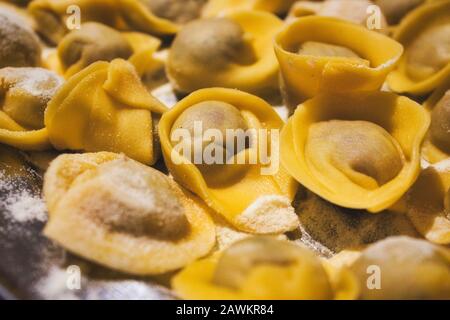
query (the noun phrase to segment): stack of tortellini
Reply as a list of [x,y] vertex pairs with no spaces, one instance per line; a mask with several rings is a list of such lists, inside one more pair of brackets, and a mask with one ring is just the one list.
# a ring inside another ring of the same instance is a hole
[[[185,299],[450,299],[450,0],[335,0],[313,1],[277,0],[5,0],[0,2],[0,153],[0,159],[15,159],[6,153],[19,152],[44,173],[43,195],[48,209],[48,221],[42,233],[71,252],[111,269],[139,276],[169,276],[174,293]],[[205,149],[224,162],[212,163],[203,159]],[[159,93],[167,87],[176,103],[170,103]],[[211,129],[223,138],[204,136]]]

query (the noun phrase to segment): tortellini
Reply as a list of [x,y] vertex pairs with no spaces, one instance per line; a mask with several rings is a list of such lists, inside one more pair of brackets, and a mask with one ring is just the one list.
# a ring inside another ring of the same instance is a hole
[[210,258],[192,263],[172,279],[172,286],[176,293],[185,299],[211,299],[215,300],[232,299],[297,299],[301,300],[320,299],[353,299],[358,295],[359,289],[355,278],[346,270],[332,270],[322,264],[319,258],[307,249],[285,241],[276,240],[272,238],[254,237],[237,242],[219,255],[215,255]]
[[384,15],[371,17],[374,13],[373,9],[374,3],[368,0],[361,0],[357,1],[351,0],[327,0],[322,2],[312,1],[297,1],[292,7],[289,13],[289,18],[296,18],[311,15],[317,15],[321,16],[334,17],[362,25],[376,31],[387,32],[387,23]]
[[417,95],[423,95],[429,93],[443,83],[450,75],[450,0],[444,0],[442,1],[434,1],[419,7],[413,11],[403,20],[394,34],[394,38],[405,46],[405,53],[400,62],[398,67],[389,75],[388,80],[389,87],[396,92]]
[[178,25],[166,19],[160,18],[153,14],[148,6],[145,5],[145,1],[137,0],[36,0],[29,4],[29,10],[36,22],[39,32],[48,40],[54,44],[58,43],[75,23],[92,21],[102,23],[121,30],[135,30],[157,35],[168,35],[176,33],[179,29]]
[[442,244],[446,245],[450,244],[450,158],[449,158],[425,169],[407,195],[407,212],[410,219],[420,233],[430,241],[438,244]]
[[292,4],[298,0],[209,0],[205,7],[203,11],[203,16],[208,17],[216,16],[233,11],[246,10],[259,10],[271,12],[277,14],[283,14],[287,12]]
[[49,220],[43,233],[69,250],[97,263],[128,273],[140,275],[153,275],[175,270],[207,254],[215,244],[214,224],[208,214],[207,209],[196,199],[183,190],[167,176],[154,169],[117,154],[102,152],[102,153],[62,155],[52,162],[45,176],[44,183],[44,195],[49,209]]
[[[403,50],[401,45],[395,41],[379,33],[367,30],[367,28],[348,22],[329,17],[309,16],[297,20],[285,26],[283,30],[277,35],[275,42],[275,50],[280,66],[283,81],[282,89],[287,105],[293,108],[303,101],[314,96],[320,92],[337,92],[370,91],[378,90],[383,84],[387,75],[391,71],[402,54]],[[305,44],[310,49],[305,49]]]
[[196,19],[200,17],[202,9],[205,4],[208,0],[139,0],[143,3],[150,9],[152,13],[161,18],[163,18],[179,24],[183,24]]
[[56,56],[50,56],[48,63],[51,68],[62,73],[68,78],[96,61],[111,61],[117,58],[127,59],[134,64],[139,74],[143,76],[148,72],[154,71],[157,62],[152,56],[162,42],[158,39],[146,34],[135,32],[120,32],[108,26],[94,22],[89,22],[81,25],[80,29],[72,31],[65,36],[59,43]]
[[387,209],[396,203],[416,180],[420,170],[420,148],[430,122],[427,112],[417,103],[407,98],[384,92],[370,93],[321,94],[299,106],[281,133],[281,161],[290,174],[303,185],[326,200],[344,207],[356,209],[365,209],[375,213]]
[[47,131],[44,125],[44,114],[48,103],[56,93],[63,83],[63,79],[54,73],[45,69],[39,68],[8,68],[0,69],[0,142],[24,150],[42,150],[50,148]]
[[81,150],[90,152],[107,151],[123,153],[133,159],[146,164],[154,164],[158,158],[157,120],[167,108],[149,93],[142,83],[133,65],[123,59],[116,59],[109,63],[102,61],[92,64],[72,77],[66,82],[49,103],[45,115],[45,122],[52,145],[59,150]]
[[[374,244],[363,251],[350,268],[359,279],[361,291],[361,299],[450,299],[450,252],[448,248],[440,247],[427,242],[406,237],[391,237]],[[373,279],[370,283],[374,287],[368,286],[369,276]]]
[[186,25],[177,35],[170,50],[167,67],[167,74],[175,90],[182,93],[190,93],[198,89],[210,87],[219,87],[234,88],[260,95],[269,95],[278,90],[278,65],[273,50],[273,38],[282,25],[282,21],[270,13],[253,11],[241,11],[232,13],[219,17],[196,20]]
[[[182,100],[173,108],[164,114],[160,122],[159,129],[161,144],[166,165],[176,180],[203,199],[208,205],[221,215],[232,225],[239,230],[251,233],[268,234],[276,234],[295,229],[298,225],[298,219],[291,205],[297,186],[295,182],[278,163],[278,132],[283,123],[272,107],[260,98],[237,90],[221,88],[211,88],[197,91]],[[232,133],[230,137],[225,131]]]
[[80,30],[75,30],[66,35],[61,41],[58,46],[58,55],[63,68],[70,76],[85,68],[94,62],[99,61],[111,61],[117,58],[128,59],[132,54],[132,47],[124,37],[118,31],[100,23],[90,22],[81,25]]
[[38,37],[34,32],[20,16],[9,10],[0,7],[0,68],[9,67],[36,67],[40,65],[41,59],[41,49]]
[[450,76],[429,98],[424,104],[424,107],[431,113],[431,123],[429,132],[426,140],[423,145],[422,152],[424,159],[431,163],[435,163],[450,157]]

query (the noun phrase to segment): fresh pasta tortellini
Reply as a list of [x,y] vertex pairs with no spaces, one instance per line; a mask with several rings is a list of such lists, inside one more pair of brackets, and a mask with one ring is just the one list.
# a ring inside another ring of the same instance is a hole
[[407,212],[411,221],[419,232],[428,240],[435,243],[447,245],[450,244],[450,158],[447,159],[434,165],[430,166],[423,171],[418,179],[407,195]]
[[99,61],[111,61],[117,58],[127,59],[134,65],[140,76],[145,76],[147,72],[154,71],[158,62],[152,56],[158,48],[161,42],[160,40],[149,35],[136,32],[120,32],[108,26],[94,22],[89,22],[81,25],[80,29],[72,31],[65,36],[59,43],[57,52],[49,57],[47,63],[50,68],[63,74],[68,78],[93,63]]
[[133,159],[146,164],[154,164],[158,158],[159,143],[157,133],[157,121],[161,115],[167,108],[149,93],[142,83],[133,65],[123,59],[116,59],[109,63],[102,61],[93,64],[75,75],[68,80],[49,103],[45,115],[45,122],[52,145],[59,150],[81,150],[90,152],[107,151],[123,153]]
[[24,19],[10,10],[0,7],[0,68],[9,67],[38,67],[41,61],[41,49],[38,37],[31,28]]
[[417,95],[423,95],[430,92],[439,86],[450,77],[450,0],[444,0],[440,1],[433,1],[419,7],[413,11],[403,20],[394,34],[394,38],[405,46],[405,53],[396,69],[389,75],[388,80],[389,87],[396,92]]
[[[361,291],[360,299],[450,299],[450,252],[448,248],[436,246],[428,242],[407,237],[391,237],[374,244],[365,249],[350,267],[359,280]],[[373,270],[378,273],[372,275],[381,280],[381,288],[373,288],[368,286],[368,271],[370,266],[379,268]]]
[[68,33],[61,41],[58,46],[58,56],[63,68],[69,76],[74,74],[97,61],[111,61],[117,58],[128,59],[131,55],[133,51],[131,46],[125,38],[119,32],[114,29],[96,22],[90,22],[82,24],[80,29]]
[[69,250],[88,259],[108,267],[128,273],[140,275],[151,275],[160,274],[175,270],[207,254],[215,244],[214,224],[209,216],[207,209],[196,198],[184,191],[171,179],[155,169],[143,165],[122,155],[100,152],[102,153],[62,155],[52,162],[45,176],[44,183],[44,195],[49,211],[49,220],[43,233]]
[[[208,205],[221,215],[232,225],[239,230],[252,233],[276,234],[295,229],[298,225],[298,219],[291,205],[297,186],[294,180],[288,176],[284,169],[277,165],[277,134],[283,123],[272,107],[260,98],[237,90],[220,88],[198,90],[182,100],[162,117],[159,128],[162,149],[166,164],[176,180],[203,199]],[[226,130],[233,135],[227,136]],[[214,131],[214,136],[208,136]]]
[[169,20],[178,24],[183,24],[196,19],[200,17],[202,9],[205,4],[208,0],[139,0],[143,3],[150,9],[152,13],[161,18]]
[[277,14],[283,14],[287,12],[291,6],[296,0],[209,0],[205,7],[203,11],[203,16],[208,17],[216,16],[233,11],[246,10],[259,10],[266,11]]
[[146,1],[140,0],[34,0],[29,6],[29,10],[36,22],[39,31],[46,39],[56,45],[69,30],[69,25],[77,22],[76,20],[72,21],[71,17],[74,18],[77,13],[82,23],[91,21],[105,24],[120,30],[133,30],[158,35],[168,35],[176,33],[179,28],[176,24],[164,18],[160,18],[153,14],[149,7],[145,5]]
[[346,270],[332,270],[322,264],[321,260],[306,248],[284,241],[261,237],[253,237],[237,242],[224,251],[209,258],[192,263],[172,279],[172,286],[176,293],[185,299],[210,299],[214,300],[243,299],[294,299],[298,300],[323,299],[352,299],[357,296],[359,289],[356,282],[356,278]]
[[424,107],[431,113],[431,123],[429,132],[426,140],[423,145],[422,152],[424,159],[431,163],[435,163],[450,157],[450,76],[429,98],[424,104]]
[[44,125],[44,114],[48,103],[56,93],[63,83],[63,79],[54,73],[45,69],[39,68],[8,68],[0,69],[0,142],[24,150],[42,150],[50,147],[47,131]]
[[277,35],[275,42],[275,50],[280,66],[282,78],[282,91],[288,106],[294,108],[301,102],[316,95],[320,92],[336,92],[369,91],[378,90],[383,84],[387,75],[391,71],[402,54],[403,50],[400,44],[384,35],[346,21],[339,20],[335,18],[315,16],[309,16],[297,20],[285,26],[283,30]]
[[175,90],[184,93],[189,93],[201,88],[216,87],[234,88],[260,95],[270,95],[278,90],[278,66],[273,50],[272,38],[282,25],[282,21],[270,13],[253,11],[239,11],[221,17],[196,20],[186,25],[177,35],[170,50],[167,68],[167,74]]
[[356,209],[366,209],[374,213],[387,209],[396,203],[416,180],[420,171],[420,148],[430,122],[427,112],[417,103],[407,98],[384,92],[367,93],[322,94],[300,105],[281,132],[281,161],[290,174],[303,185],[326,200],[344,207]]
[[374,13],[372,9],[374,5],[373,1],[365,0],[356,1],[352,0],[327,0],[322,2],[312,1],[297,1],[292,7],[289,13],[289,18],[296,18],[311,15],[315,15],[339,18],[345,20],[371,28],[371,29],[385,33],[387,32],[387,23],[383,13],[382,15],[375,17],[380,20],[375,20],[374,18],[370,18]]

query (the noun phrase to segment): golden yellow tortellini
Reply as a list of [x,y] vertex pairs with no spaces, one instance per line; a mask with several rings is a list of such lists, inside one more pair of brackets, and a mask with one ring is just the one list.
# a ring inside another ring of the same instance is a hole
[[276,240],[269,237],[253,237],[237,242],[224,251],[209,258],[192,263],[173,278],[172,287],[181,298],[188,299],[206,299],[217,300],[240,299],[294,299],[298,300],[323,299],[352,299],[357,296],[359,289],[355,278],[346,270],[334,270],[328,266],[324,266],[319,258],[306,248],[284,241]]
[[259,95],[268,95],[278,91],[278,65],[273,50],[273,37],[282,25],[282,21],[270,13],[259,11],[238,11],[219,17],[196,20],[186,25],[177,35],[170,50],[167,66],[167,74],[174,89],[182,93],[190,93],[198,89],[213,87],[235,88]]
[[140,76],[144,76],[146,72],[153,71],[158,63],[152,56],[160,45],[161,41],[158,39],[146,34],[135,32],[120,32],[108,26],[95,22],[88,22],[81,25],[80,29],[72,31],[63,37],[58,46],[58,50],[47,59],[47,63],[48,67],[62,74],[67,78],[80,71],[96,61],[111,61],[117,58],[127,59],[134,64]]
[[385,92],[366,93],[322,94],[300,105],[281,132],[281,160],[283,165],[294,178],[307,188],[330,202],[344,207],[356,209],[365,209],[375,213],[388,208],[396,203],[416,180],[420,171],[420,148],[430,122],[427,112],[418,104],[408,98]]
[[402,54],[403,50],[401,45],[395,41],[379,33],[369,30],[365,27],[334,18],[315,16],[308,16],[287,24],[277,36],[275,42],[275,50],[280,66],[283,81],[282,89],[287,105],[291,107],[296,107],[298,103],[314,96],[320,92],[336,92],[369,91],[378,90],[383,84],[387,75],[391,71]]
[[203,13],[203,17],[209,17],[216,16],[234,11],[245,10],[257,10],[266,11],[277,14],[283,14],[287,12],[291,6],[296,0],[209,0],[204,8]]
[[448,248],[436,246],[428,242],[407,237],[391,237],[374,244],[365,249],[350,267],[359,280],[361,291],[360,299],[450,299],[450,252]]
[[[333,17],[349,21],[363,26],[376,31],[387,33],[387,22],[382,12],[374,11],[374,2],[367,0],[361,0],[357,1],[351,0],[327,0],[322,2],[314,1],[297,1],[292,7],[288,16],[290,19],[295,18],[312,15],[316,15],[329,17]],[[374,15],[374,13],[380,13],[380,15]]]
[[41,47],[37,36],[24,19],[10,10],[0,7],[0,68],[9,67],[38,67],[41,61]]
[[53,72],[40,68],[8,68],[0,69],[0,143],[6,144],[24,150],[42,150],[50,148],[47,131],[44,125],[44,114],[48,103],[56,93],[63,83],[63,79]]
[[405,46],[405,53],[396,69],[389,75],[388,80],[389,87],[396,92],[417,95],[423,95],[430,92],[439,86],[450,77],[450,47],[448,42],[450,38],[450,0],[443,0],[441,1],[433,1],[419,7],[413,11],[403,20],[394,34],[394,38]]
[[156,17],[143,0],[35,0],[29,5],[28,9],[33,16],[36,22],[39,31],[46,39],[54,44],[58,44],[59,42],[69,30],[74,28],[76,23],[93,21],[105,24],[120,30],[133,30],[158,35],[168,35],[176,33],[179,27],[167,19]]
[[435,163],[450,157],[450,75],[439,88],[435,90],[433,94],[428,99],[424,104],[424,107],[431,113],[431,123],[429,132],[426,140],[422,148],[423,158],[431,163]]
[[182,100],[173,108],[164,114],[159,125],[159,134],[165,162],[171,173],[177,181],[200,197],[212,208],[221,215],[232,225],[239,230],[251,233],[268,234],[276,234],[295,229],[298,225],[298,219],[291,204],[297,188],[297,184],[278,163],[278,134],[283,122],[271,106],[258,97],[233,89],[211,88],[196,91]]
[[422,173],[407,195],[407,210],[408,216],[418,231],[428,240],[435,243],[447,245],[450,244],[450,158],[447,159],[434,165],[427,167]]
[[52,162],[45,175],[44,184],[44,196],[49,210],[49,220],[44,230],[44,234],[67,249],[81,256],[110,268],[137,275],[152,275],[165,273],[182,267],[209,253],[215,243],[214,224],[209,216],[207,209],[201,202],[183,190],[168,177],[160,172],[121,155],[104,152],[99,153],[62,155]]
[[156,126],[159,117],[167,108],[149,93],[142,83],[133,65],[123,59],[116,59],[109,63],[102,61],[93,64],[73,76],[66,82],[49,103],[45,115],[45,122],[51,144],[59,150],[81,150],[90,152],[107,151],[123,153],[133,159],[146,164],[153,164],[157,161],[159,145]]

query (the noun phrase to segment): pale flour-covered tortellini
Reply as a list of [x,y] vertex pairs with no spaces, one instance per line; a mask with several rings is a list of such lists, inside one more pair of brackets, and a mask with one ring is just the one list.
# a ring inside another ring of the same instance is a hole
[[389,87],[396,92],[417,95],[425,95],[441,85],[450,75],[450,0],[443,0],[441,1],[433,1],[419,7],[410,13],[401,23],[394,34],[394,38],[401,43],[405,48],[405,53],[396,69],[389,75],[388,80]]
[[418,231],[428,240],[435,243],[447,245],[450,244],[450,158],[426,168],[421,174],[419,178],[408,193],[406,198],[408,216]]
[[44,230],[44,234],[70,251],[105,266],[128,273],[140,275],[151,275],[160,274],[175,270],[209,253],[215,243],[214,225],[206,208],[201,202],[183,190],[171,179],[157,170],[143,165],[122,155],[100,152],[102,153],[62,155],[52,162],[45,176],[44,183],[44,196],[49,210],[49,220]]
[[277,14],[283,14],[287,12],[291,6],[296,0],[209,0],[206,5],[203,11],[203,16],[208,17],[216,16],[227,13],[232,11],[247,10],[257,10],[266,11]]
[[391,71],[402,54],[403,50],[401,45],[395,41],[377,32],[371,31],[365,27],[331,17],[310,16],[299,19],[286,25],[276,37],[275,42],[275,50],[280,66],[282,78],[282,91],[287,105],[292,108],[296,107],[299,103],[320,93],[329,92],[373,91],[379,89],[383,84],[387,75]]
[[367,93],[321,94],[299,106],[284,128],[281,134],[281,161],[290,174],[303,185],[326,200],[341,206],[354,209],[365,209],[375,213],[387,209],[395,204],[406,192],[418,177],[420,170],[420,148],[430,122],[427,112],[417,103],[407,98],[384,92]]
[[8,68],[0,69],[0,143],[6,144],[24,150],[44,150],[50,147],[47,131],[44,125],[44,115],[48,102],[51,100],[63,83],[63,79],[53,72],[40,68]]
[[[238,90],[221,88],[211,88],[196,91],[182,100],[173,108],[164,114],[159,125],[159,134],[165,162],[171,173],[178,182],[199,196],[213,209],[222,216],[235,228],[241,231],[260,234],[278,234],[295,229],[298,225],[298,219],[291,204],[298,185],[277,162],[278,158],[278,143],[277,135],[283,123],[273,108],[260,98]],[[208,135],[214,130],[214,137]]]
[[387,32],[387,23],[384,16],[380,11],[380,16],[374,16],[377,12],[374,11],[374,2],[367,0],[327,0],[322,2],[314,1],[299,1],[294,4],[291,9],[288,17],[289,19],[302,17],[310,15],[315,15],[333,17],[349,21],[358,24],[360,24],[373,30],[385,33]]
[[[448,248],[437,246],[425,241],[406,237],[391,237],[374,244],[365,249],[350,267],[360,281],[361,299],[450,299],[450,252]],[[370,276],[373,280],[373,287],[367,285],[370,280]],[[377,276],[378,282],[381,286],[377,288]]]
[[41,59],[41,48],[38,37],[23,18],[11,10],[0,7],[0,68],[9,67],[36,67],[40,65]]
[[179,296],[185,299],[210,299],[214,300],[245,299],[294,299],[298,300],[323,299],[354,299],[358,294],[359,289],[355,277],[345,269],[337,270],[323,264],[319,258],[306,248],[284,241],[276,240],[269,237],[254,237],[237,242],[224,251],[209,258],[192,263],[172,279],[172,287]]
[[440,87],[434,91],[434,92],[427,100],[424,104],[424,107],[431,113],[431,123],[429,132],[426,140],[423,145],[422,152],[424,159],[431,163],[435,163],[450,157],[450,77],[448,77]]
[[282,25],[282,21],[270,13],[259,11],[238,11],[220,17],[200,19],[187,24],[177,35],[170,50],[167,67],[167,73],[171,83],[176,91],[183,93],[190,93],[199,89],[211,87],[219,87],[234,88],[255,94],[268,96],[278,91],[278,65],[273,50],[273,38]]
[[89,22],[81,25],[80,29],[72,31],[65,36],[59,43],[57,52],[49,57],[47,63],[50,68],[63,74],[68,78],[93,63],[99,61],[111,61],[117,58],[128,59],[136,68],[140,76],[145,76],[146,73],[154,71],[158,64],[153,55],[162,42],[158,39],[146,34],[135,32],[120,32],[108,26],[94,22]]
[[153,164],[157,161],[159,154],[159,144],[156,127],[160,116],[167,108],[149,93],[142,83],[133,65],[123,59],[116,59],[109,63],[102,61],[92,64],[69,79],[61,88],[49,103],[45,115],[45,122],[51,144],[59,150],[81,150],[90,152],[107,151],[123,153],[133,159],[146,164]]

